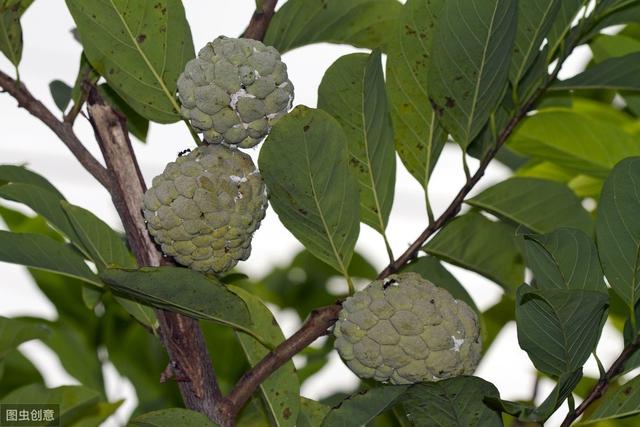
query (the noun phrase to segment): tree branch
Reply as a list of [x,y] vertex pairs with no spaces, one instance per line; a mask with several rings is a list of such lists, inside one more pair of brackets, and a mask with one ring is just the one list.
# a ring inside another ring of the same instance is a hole
[[[94,87],[89,89],[88,108],[91,123],[113,180],[112,197],[125,229],[128,240],[140,266],[158,266],[162,264],[168,264],[149,237],[142,214],[142,201],[146,187],[130,142],[126,125],[126,120],[102,100]],[[181,394],[187,408],[199,411],[218,423],[223,424],[218,408],[224,400],[218,385],[205,342],[197,320],[167,311],[155,310],[160,323],[160,338],[171,359],[170,366],[175,367],[175,376],[186,377],[187,381],[178,382]]]
[[631,358],[636,351],[640,349],[640,336],[635,341],[628,345],[614,362],[604,376],[602,376],[586,398],[576,409],[568,414],[561,425],[561,427],[569,427],[577,418],[583,414],[588,407],[601,397],[607,390],[612,380],[623,372],[625,363]]
[[341,306],[340,302],[336,304],[313,310],[308,319],[298,331],[266,356],[250,370],[244,374],[227,397],[229,403],[228,416],[235,417],[262,382],[270,375],[299,352],[315,341],[319,337],[328,333],[328,329],[336,322]]
[[22,83],[19,83],[6,74],[0,71],[0,87],[12,96],[18,101],[18,106],[23,108],[50,128],[69,149],[86,170],[108,190],[110,190],[111,184],[110,177],[105,167],[101,165],[85,147],[75,134],[71,123],[66,123],[58,120],[44,104],[34,97]]
[[275,8],[278,0],[263,0],[262,5],[262,10],[256,10],[251,19],[249,24],[241,36],[241,37],[253,39],[262,41],[267,31],[268,27],[275,12]]

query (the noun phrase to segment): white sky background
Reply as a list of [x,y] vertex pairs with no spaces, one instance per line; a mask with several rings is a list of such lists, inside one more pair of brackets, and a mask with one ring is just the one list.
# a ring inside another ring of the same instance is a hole
[[[107,193],[78,163],[51,131],[24,110],[16,108],[16,102],[8,95],[0,93],[0,163],[25,164],[53,182],[71,202],[91,210],[115,228],[122,229]],[[35,95],[53,111],[58,112],[48,90],[48,83],[57,78],[72,86],[76,76],[81,48],[69,31],[75,26],[62,0],[35,1],[22,19],[25,46],[20,70],[22,80]],[[481,364],[476,374],[496,384],[505,399],[529,399],[533,387],[534,369],[524,352],[518,347],[515,324],[504,329]],[[218,35],[237,36],[244,29],[255,6],[254,0],[183,0],[197,50]],[[338,57],[358,50],[349,46],[318,44],[297,49],[284,55],[295,90],[295,103],[315,107],[318,86],[324,72]],[[399,255],[426,226],[426,215],[421,187],[407,172],[398,159],[396,197],[388,228],[392,249]],[[56,319],[56,310],[33,283],[23,267],[0,263],[0,316],[28,315]],[[238,268],[252,276],[260,277],[275,266],[285,266],[301,246],[279,222],[271,209],[254,238],[252,257]],[[185,148],[193,148],[193,142],[183,123],[170,125],[152,124],[146,145],[133,141],[147,183]],[[436,214],[443,211],[463,183],[461,152],[449,145],[444,151],[431,182],[430,193]],[[322,398],[336,391],[351,391],[356,379],[334,353],[330,363],[320,374],[303,384],[302,394],[312,398]],[[42,369],[48,386],[52,387],[75,382],[61,367],[56,355],[38,341],[21,345],[20,350]],[[501,292],[496,285],[473,273],[452,267],[452,271],[465,286],[481,309],[486,309],[499,300]],[[363,224],[357,249],[380,270],[386,265],[386,254],[382,238],[375,232]],[[109,368],[107,377],[111,399],[129,398],[119,413],[121,421],[135,404],[132,387],[118,377],[113,368]],[[622,347],[621,337],[607,326],[599,350],[599,355],[606,365],[611,363]],[[95,156],[101,158],[91,127],[84,118],[79,117],[74,130]],[[473,194],[507,177],[508,169],[494,162]],[[297,315],[290,311],[276,314],[287,336],[291,335],[301,322]],[[573,74],[588,59],[588,49],[581,49],[563,71],[564,77]],[[0,68],[13,76],[13,67],[4,57],[0,57]],[[544,397],[551,390],[551,383],[543,382],[539,396]],[[597,369],[591,359],[586,370],[587,374],[596,375]],[[557,415],[547,425],[558,425],[561,418]],[[473,171],[478,162],[471,158],[470,165]],[[107,424],[115,426],[123,423],[113,420]],[[258,149],[249,153],[257,160]]]

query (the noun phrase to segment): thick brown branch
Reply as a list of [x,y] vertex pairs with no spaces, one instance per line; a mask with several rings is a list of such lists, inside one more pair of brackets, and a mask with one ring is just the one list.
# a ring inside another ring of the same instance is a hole
[[579,417],[584,413],[587,408],[597,400],[602,397],[607,390],[612,380],[614,379],[623,372],[625,364],[640,348],[640,336],[635,341],[628,345],[614,362],[604,376],[601,377],[598,382],[590,392],[583,402],[573,411],[568,414],[561,425],[561,427],[568,427]]
[[228,409],[230,417],[235,417],[262,382],[272,373],[298,353],[312,343],[319,337],[325,334],[338,318],[338,314],[341,308],[340,303],[313,310],[308,319],[300,329],[292,336],[281,344],[264,358],[241,378],[227,398],[230,404]]
[[[129,139],[125,120],[100,98],[96,90],[89,91],[88,108],[90,119],[113,181],[112,198],[122,221],[131,247],[140,266],[157,266],[167,263],[149,237],[141,211],[145,185],[141,174]],[[155,311],[160,323],[160,336],[171,360],[171,365],[187,380],[178,382],[186,407],[205,414],[214,421],[222,423],[219,417],[218,407],[224,399],[219,388],[202,333],[196,320],[174,313],[159,310]]]
[[267,31],[268,27],[275,12],[275,8],[278,0],[263,0],[262,11],[256,10],[254,13],[249,24],[243,33],[241,37],[253,39],[262,41]]
[[57,119],[45,105],[34,97],[22,83],[19,83],[6,74],[0,71],[0,87],[5,91],[15,98],[18,102],[19,107],[25,108],[28,112],[40,120],[52,130],[69,149],[72,153],[89,173],[93,176],[109,191],[111,184],[109,175],[107,171],[83,145],[74,132],[71,123],[66,123]]

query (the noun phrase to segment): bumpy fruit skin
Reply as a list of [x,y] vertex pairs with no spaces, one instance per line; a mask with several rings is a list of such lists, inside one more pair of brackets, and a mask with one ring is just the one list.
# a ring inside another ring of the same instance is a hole
[[154,178],[152,187],[145,193],[143,210],[149,232],[165,254],[174,257],[177,262],[198,271],[217,273],[229,270],[241,260],[245,260],[250,256],[252,235],[264,217],[267,205],[266,187],[256,167],[249,156],[237,150],[219,145],[209,145],[200,147],[168,164],[162,174]]
[[196,58],[187,63],[184,71],[178,79],[178,91],[182,106],[181,113],[199,131],[204,133],[205,142],[213,144],[237,145],[242,148],[250,148],[261,142],[268,133],[273,122],[285,114],[291,107],[294,95],[293,86],[288,78],[286,65],[280,60],[280,55],[275,48],[266,46],[258,40],[219,37],[202,48]]
[[335,345],[340,355],[352,371],[362,378],[372,378],[378,381],[394,384],[408,384],[441,380],[459,375],[472,374],[480,360],[481,350],[478,319],[474,311],[464,301],[456,300],[445,290],[435,286],[415,273],[404,273],[371,283],[368,287],[348,298],[344,303],[334,330],[336,338]]

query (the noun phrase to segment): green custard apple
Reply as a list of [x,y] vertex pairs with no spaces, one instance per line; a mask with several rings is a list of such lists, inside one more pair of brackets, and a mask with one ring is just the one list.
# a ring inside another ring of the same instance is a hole
[[228,271],[241,260],[246,260],[250,255],[252,237],[264,217],[267,206],[266,186],[250,156],[234,149],[220,145],[206,145],[198,148],[168,164],[163,173],[154,178],[152,187],[145,193],[143,210],[149,232],[162,249],[163,253],[174,258],[178,263],[198,271],[216,273]]
[[211,144],[237,145],[242,148],[250,148],[261,142],[270,130],[272,123],[285,114],[291,108],[294,94],[292,83],[288,80],[287,67],[281,60],[278,52],[275,48],[265,46],[262,42],[250,39],[219,37],[202,48],[196,58],[188,62],[178,81],[179,98],[182,104],[181,113],[193,126],[196,130],[203,133],[205,141]]
[[453,298],[449,292],[432,284],[415,273],[402,273],[372,282],[368,287],[345,300],[334,330],[335,346],[343,360],[354,373],[362,378],[372,378],[378,381],[394,384],[407,384],[434,381],[460,375],[472,374],[479,362],[481,354],[479,323],[476,313],[464,302]]

